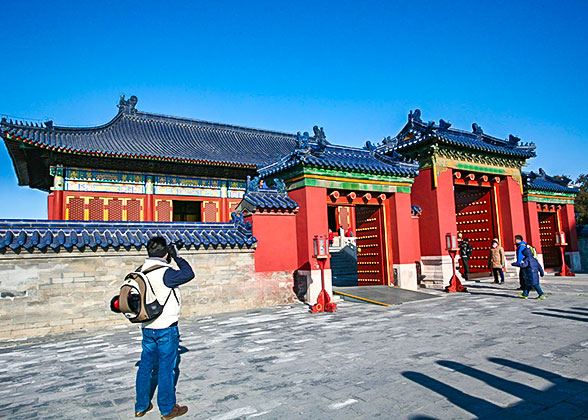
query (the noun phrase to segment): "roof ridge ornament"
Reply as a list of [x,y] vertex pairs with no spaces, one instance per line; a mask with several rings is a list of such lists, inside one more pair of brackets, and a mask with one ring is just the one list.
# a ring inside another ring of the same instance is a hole
[[247,176],[246,187],[246,193],[253,192],[259,192],[260,182],[260,176],[255,176],[252,180],[250,175]]
[[314,136],[315,134],[314,138],[316,142],[316,144],[313,148],[312,152],[316,152],[312,154],[314,154],[318,156],[322,155],[323,152],[328,144],[324,131],[323,126],[319,128],[316,124],[313,128]]
[[414,122],[423,123],[423,121],[421,119],[421,110],[417,108],[417,109],[414,110],[414,112],[411,110],[408,115],[408,121],[410,122]]
[[372,142],[368,140],[365,144],[363,148],[365,150],[372,151],[376,150],[379,146],[379,144],[373,144]]
[[53,121],[52,120],[48,120],[43,123],[48,130],[52,130],[54,127]]
[[125,95],[121,93],[119,104],[118,103],[119,112],[123,112],[129,114],[133,114],[137,112],[135,108],[138,101],[137,97],[133,95],[127,100],[125,99]]
[[439,122],[439,128],[442,130],[446,130],[450,128],[452,124],[442,119],[440,119]]
[[476,123],[473,123],[472,125],[473,133],[479,137],[481,137],[484,133],[482,127]]
[[507,145],[514,148],[517,147],[521,139],[511,134],[510,133],[507,141]]
[[297,149],[308,149],[309,147],[309,133],[305,131],[302,135],[300,132],[297,132]]

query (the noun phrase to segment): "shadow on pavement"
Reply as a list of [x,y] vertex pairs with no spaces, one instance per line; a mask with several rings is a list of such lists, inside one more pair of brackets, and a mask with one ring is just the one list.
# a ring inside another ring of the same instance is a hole
[[545,308],[545,310],[555,312],[569,314],[585,316],[588,316],[588,314],[587,312],[575,311],[564,310],[560,309],[550,308]]
[[[444,383],[425,374],[409,371],[402,372],[403,376],[445,397],[448,401],[482,419],[513,419],[522,418],[545,419],[572,419],[588,413],[588,382],[564,377],[558,374],[511,360],[499,358],[487,358],[491,362],[511,370],[521,372],[545,379],[552,384],[545,389],[537,389],[519,382],[505,379],[507,375],[497,376],[488,372],[456,362],[447,360],[441,360],[437,362],[440,366],[448,368],[462,375],[477,379],[494,388],[518,398],[520,402],[504,407],[476,396],[470,395],[467,390],[462,390]],[[428,417],[417,417],[411,419],[424,419]]]
[[543,312],[532,312],[532,314],[537,315],[552,317],[557,318],[583,322],[588,322],[588,317],[584,318],[568,315],[563,315],[551,313]]

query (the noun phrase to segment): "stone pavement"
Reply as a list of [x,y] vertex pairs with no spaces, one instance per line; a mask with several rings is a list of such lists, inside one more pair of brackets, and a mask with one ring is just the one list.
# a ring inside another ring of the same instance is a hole
[[[513,279],[504,286],[495,286],[487,280],[469,286],[472,293],[451,295],[390,307],[341,301],[337,314],[309,314],[305,305],[300,304],[183,320],[181,324],[181,370],[177,400],[190,406],[185,419],[408,419],[588,419],[588,275],[561,279],[548,275],[542,283],[548,298],[544,301],[518,299]],[[126,326],[25,342],[3,342],[0,351],[0,419],[133,419],[134,379],[140,352],[140,335],[137,326]],[[143,418],[160,419],[157,408]]]

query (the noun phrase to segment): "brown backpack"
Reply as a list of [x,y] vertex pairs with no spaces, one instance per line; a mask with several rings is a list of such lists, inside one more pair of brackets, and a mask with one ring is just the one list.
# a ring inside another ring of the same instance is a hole
[[174,289],[171,290],[163,305],[159,303],[147,274],[161,268],[169,268],[166,266],[156,265],[142,271],[142,266],[127,275],[120,289],[119,300],[119,309],[131,323],[137,323],[154,320],[161,314],[172,293],[173,293],[177,301],[177,296]]

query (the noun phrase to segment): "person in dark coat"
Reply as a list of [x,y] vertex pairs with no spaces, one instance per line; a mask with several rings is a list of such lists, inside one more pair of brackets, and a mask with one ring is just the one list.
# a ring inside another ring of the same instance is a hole
[[539,281],[539,276],[544,277],[544,270],[534,256],[532,251],[529,247],[525,247],[522,251],[523,259],[520,263],[515,262],[511,265],[520,267],[524,282],[524,287],[523,293],[519,296],[527,300],[530,290],[534,289],[537,291],[538,295],[537,299],[545,299],[545,295],[540,286]]
[[[523,260],[523,256],[522,251],[527,247],[527,243],[523,239],[522,235],[515,235],[516,262],[516,264],[520,264]],[[524,281],[522,271],[519,271],[519,286],[518,290],[525,291]],[[515,265],[518,266],[520,265]]]
[[469,243],[467,238],[463,238],[459,245],[459,252],[461,261],[460,265],[463,266],[463,276],[464,280],[468,280],[469,275],[470,271],[469,266],[469,257],[471,257],[473,251],[473,247]]

